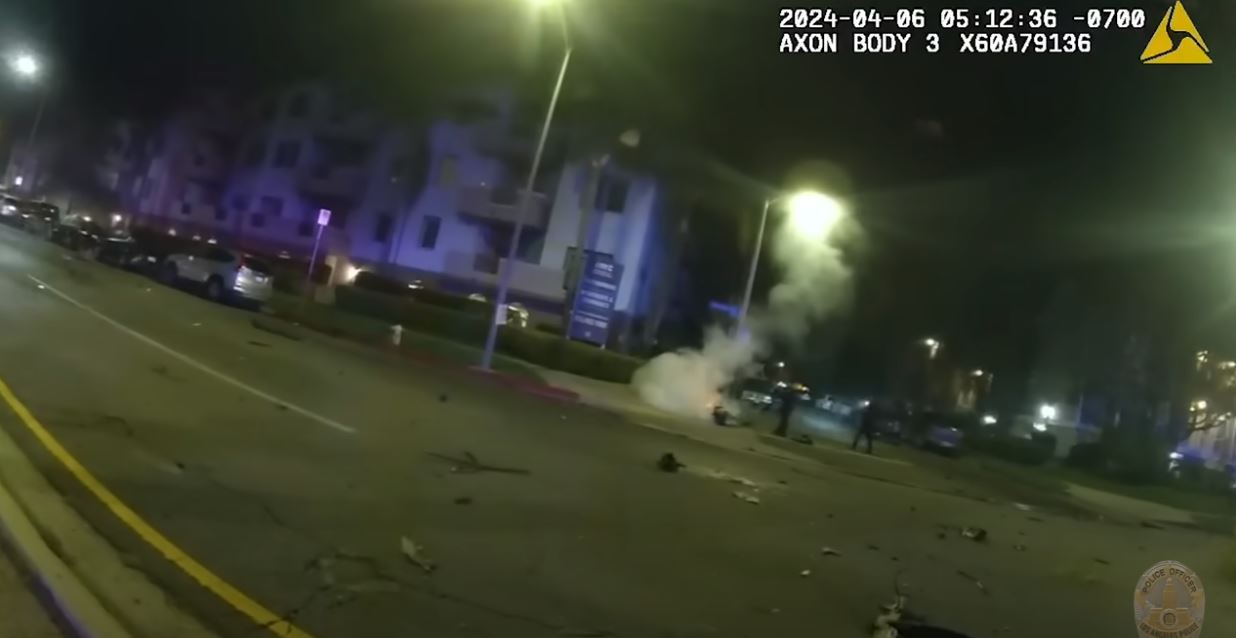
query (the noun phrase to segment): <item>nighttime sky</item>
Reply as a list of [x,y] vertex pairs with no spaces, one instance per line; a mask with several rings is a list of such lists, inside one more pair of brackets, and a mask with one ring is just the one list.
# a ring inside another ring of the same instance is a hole
[[[853,178],[865,225],[879,250],[900,260],[899,297],[944,300],[915,302],[924,325],[957,323],[957,317],[936,316],[941,307],[959,307],[979,289],[1007,288],[1011,300],[1091,259],[1180,251],[1228,255],[1225,241],[1236,242],[1236,128],[1232,113],[1236,111],[1236,10],[1227,0],[1186,1],[1216,60],[1212,67],[1142,66],[1136,60],[1151,30],[1098,33],[1090,55],[1034,57],[933,55],[861,56],[789,56],[778,54],[777,9],[785,2],[766,0],[567,0],[577,57],[566,87],[568,102],[603,104],[606,117],[627,118],[656,137],[692,143],[699,153],[742,174],[774,186],[800,160],[823,157],[844,167]],[[0,35],[8,45],[28,43],[52,60],[57,103],[100,113],[159,107],[192,85],[213,84],[253,88],[310,76],[342,80],[393,110],[412,112],[455,83],[487,78],[514,82],[542,100],[561,44],[553,24],[537,23],[523,0],[215,0],[207,2],[64,0],[11,0],[4,4]],[[20,114],[27,97],[12,87],[0,90],[0,109]],[[985,4],[960,0],[949,6],[1026,8],[1051,4],[1011,0]],[[1153,27],[1166,8],[1164,0],[1139,1]],[[891,11],[915,5],[873,0],[862,5]],[[1212,259],[1204,266],[1236,268],[1236,257]],[[984,305],[1005,303],[993,292]]]

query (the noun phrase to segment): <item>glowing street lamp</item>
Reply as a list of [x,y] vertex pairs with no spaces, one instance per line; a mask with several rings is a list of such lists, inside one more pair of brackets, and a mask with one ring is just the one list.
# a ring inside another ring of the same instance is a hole
[[929,337],[922,339],[921,344],[927,348],[929,359],[935,359],[939,350],[944,344],[940,341],[932,337]]
[[[22,80],[34,80],[41,74],[42,66],[38,58],[31,53],[22,51],[9,56],[9,67],[12,73]],[[43,114],[46,98],[46,91],[42,91],[34,121],[31,128],[26,146],[26,161],[32,164],[26,167],[26,173],[34,173],[34,167],[31,158],[34,152],[34,146]],[[21,187],[28,182],[31,189],[35,186],[35,179],[14,179],[16,187]],[[12,152],[9,161],[11,167],[13,163]]]
[[1048,422],[1055,420],[1058,414],[1058,411],[1055,405],[1045,403],[1039,406],[1039,417]]
[[[564,44],[564,51],[528,174],[525,188],[519,195],[516,219],[506,260],[500,263],[500,270],[493,315],[489,326],[480,366],[482,370],[490,370],[497,342],[499,324],[503,319],[507,306],[507,298],[532,191],[535,185],[546,143],[573,50],[566,24],[565,16],[560,15]],[[532,0],[535,5],[560,4],[561,0]]]
[[742,303],[737,320],[737,331],[740,336],[744,333],[769,212],[774,205],[785,202],[790,224],[796,234],[805,238],[824,241],[844,215],[844,208],[838,200],[825,194],[813,191],[799,191],[766,199],[763,206],[760,223],[757,233],[755,247],[750,263],[748,277]]

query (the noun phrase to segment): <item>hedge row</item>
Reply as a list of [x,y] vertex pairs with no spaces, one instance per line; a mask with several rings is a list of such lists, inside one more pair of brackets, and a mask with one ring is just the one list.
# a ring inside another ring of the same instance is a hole
[[352,284],[355,288],[383,294],[409,298],[448,309],[484,316],[492,316],[493,304],[474,300],[467,297],[422,287],[414,289],[408,287],[408,282],[372,272],[366,271],[358,274]]
[[[452,310],[410,297],[383,294],[350,286],[341,286],[336,289],[336,305],[342,310],[378,319],[382,321],[476,346],[484,343],[489,319],[487,314]],[[502,326],[499,331],[498,350],[504,354],[538,365],[602,380],[626,383],[643,360],[616,353],[554,335],[530,329]]]
[[1031,439],[1010,436],[1005,434],[981,434],[967,439],[966,444],[971,448],[1005,460],[1030,465],[1042,465],[1053,457],[1057,441],[1052,434],[1036,434]]

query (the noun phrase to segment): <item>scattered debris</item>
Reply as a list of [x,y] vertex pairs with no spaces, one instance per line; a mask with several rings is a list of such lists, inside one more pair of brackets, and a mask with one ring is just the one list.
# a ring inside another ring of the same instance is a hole
[[962,570],[958,570],[956,573],[960,576],[973,582],[979,590],[988,595],[988,590],[981,580],[974,576]]
[[669,453],[667,452],[660,457],[657,463],[657,466],[661,471],[669,473],[675,473],[686,465],[678,461],[673,453]]
[[910,509],[911,512],[917,512],[917,510],[916,506],[911,505],[909,509]]
[[964,537],[977,542],[985,542],[988,534],[985,529],[976,527],[966,527],[961,530],[961,535]]
[[469,505],[474,502],[472,497],[468,496],[461,496],[463,497],[458,497],[453,500],[453,503],[457,505]]
[[193,328],[194,327],[199,327],[203,324],[200,322],[195,322],[191,324]]
[[281,411],[286,411],[289,409],[287,405],[280,403],[276,405],[277,409]]
[[1030,506],[1019,502],[1013,502],[1013,506],[1019,510],[1024,511],[1031,511],[1034,509]]
[[937,538],[940,540],[944,540],[947,538],[947,534],[945,532],[941,531],[937,533]]
[[760,504],[761,502],[758,496],[748,492],[736,491],[732,493],[734,497],[751,504]]
[[1038,522],[1040,523],[1045,522],[1044,519],[1038,517],[1032,516],[1028,516],[1027,519],[1033,522]]
[[256,347],[260,347],[267,348],[271,347],[271,344],[253,340],[248,340],[248,344]]
[[465,451],[463,459],[437,453],[429,453],[430,456],[452,463],[451,472],[456,473],[470,473],[491,472],[521,475],[528,475],[532,473],[528,470],[521,468],[496,466],[483,463],[471,452]]
[[1140,525],[1144,528],[1153,529],[1157,529],[1161,530],[1166,528],[1165,527],[1157,523],[1149,521],[1142,521]]
[[835,556],[839,557],[843,554],[837,550],[831,547],[825,546],[820,551],[821,555],[826,556]]
[[788,485],[788,481],[784,479],[777,479],[777,483],[781,485]]
[[400,544],[401,550],[405,557],[412,563],[423,570],[427,573],[431,573],[436,570],[436,564],[425,555],[424,548],[405,536],[401,540]]
[[799,577],[808,577],[812,574],[810,569],[805,569],[800,571],[799,575],[801,576]]
[[880,551],[880,547],[876,545],[872,544],[867,544],[866,548],[871,551]]
[[1015,551],[1023,552],[1027,550],[1027,546],[1026,546],[1022,544],[1015,544],[1014,547]]
[[1094,561],[1102,565],[1111,565],[1110,561],[1100,558],[1095,557],[1097,558],[1093,558]]
[[800,433],[796,435],[791,439],[795,442],[806,445],[813,445],[813,441],[808,435]]
[[439,401],[443,403],[447,402],[449,398],[447,394],[442,392],[439,396]]

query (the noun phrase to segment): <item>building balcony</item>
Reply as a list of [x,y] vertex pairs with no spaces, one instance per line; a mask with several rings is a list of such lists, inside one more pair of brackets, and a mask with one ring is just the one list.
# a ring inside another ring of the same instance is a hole
[[[493,188],[481,186],[460,188],[458,203],[458,211],[461,215],[477,220],[511,224],[515,224],[520,214],[519,206],[525,189],[507,188]],[[532,192],[527,198],[528,206],[523,222],[526,226],[543,229],[547,226],[550,212],[549,199],[545,194]]]
[[366,184],[367,175],[363,167],[340,167],[320,166],[304,172],[299,181],[299,187],[304,193],[345,198],[355,200],[363,194]]
[[[511,280],[512,289],[524,294],[560,302],[564,296],[563,284],[564,270],[557,268],[552,268],[516,260]],[[490,254],[455,251],[447,253],[445,263],[445,271],[448,276],[496,288],[500,271],[507,259]]]

